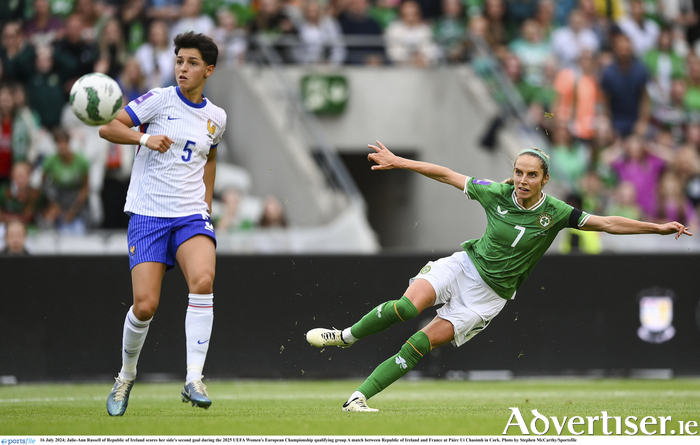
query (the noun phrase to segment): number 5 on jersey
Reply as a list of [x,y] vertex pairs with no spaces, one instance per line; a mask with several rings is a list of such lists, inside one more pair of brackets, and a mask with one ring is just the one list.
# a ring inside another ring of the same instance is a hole
[[187,140],[183,151],[186,153],[180,158],[185,162],[189,162],[191,159],[192,153],[192,149],[189,147],[195,146],[195,142],[188,140]]

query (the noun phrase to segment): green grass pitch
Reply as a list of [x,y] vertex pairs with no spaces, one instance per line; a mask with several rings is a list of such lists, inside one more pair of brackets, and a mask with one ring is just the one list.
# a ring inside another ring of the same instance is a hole
[[[600,416],[603,410],[611,416],[671,416],[675,425],[680,421],[700,421],[700,379],[645,380],[518,379],[500,382],[451,381],[439,380],[400,381],[370,400],[369,406],[380,409],[379,413],[346,413],[341,411],[341,405],[360,382],[351,380],[325,381],[206,381],[213,404],[209,410],[196,409],[180,401],[181,384],[171,383],[136,383],[131,394],[129,407],[124,417],[112,418],[106,414],[105,401],[112,384],[23,384],[15,386],[0,386],[0,435],[185,435],[262,436],[283,435],[501,435],[511,414],[509,407],[518,407],[529,425],[533,409],[546,416]],[[508,434],[520,434],[518,428],[511,427]]]

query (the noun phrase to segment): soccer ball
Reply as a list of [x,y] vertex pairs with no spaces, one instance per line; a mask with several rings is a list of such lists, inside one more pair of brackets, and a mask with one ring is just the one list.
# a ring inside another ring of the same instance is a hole
[[96,126],[105,124],[113,120],[117,115],[122,105],[122,92],[116,81],[109,76],[101,73],[91,73],[83,76],[76,81],[71,88],[69,102],[71,109],[78,118],[87,125]]

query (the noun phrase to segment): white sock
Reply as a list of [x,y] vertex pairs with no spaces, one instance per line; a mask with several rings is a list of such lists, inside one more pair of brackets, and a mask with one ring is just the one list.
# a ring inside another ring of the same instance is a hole
[[350,326],[342,331],[342,340],[349,344],[352,344],[358,340],[352,335]]
[[133,305],[127,313],[124,325],[123,334],[122,357],[122,367],[120,373],[120,377],[124,379],[131,380],[135,378],[137,373],[136,369],[139,356],[148,332],[149,325],[152,319],[141,321],[133,314]]
[[349,398],[347,403],[349,403],[354,400],[361,397],[361,398],[365,398],[365,397],[361,392],[357,391],[355,391]]
[[201,379],[204,365],[206,359],[213,322],[213,294],[189,294],[189,302],[186,315],[185,324],[187,359],[187,369],[186,382]]

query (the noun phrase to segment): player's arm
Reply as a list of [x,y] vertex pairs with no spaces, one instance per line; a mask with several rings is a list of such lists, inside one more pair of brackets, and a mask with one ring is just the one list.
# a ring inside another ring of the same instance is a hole
[[207,205],[209,210],[210,216],[212,212],[212,202],[214,190],[215,177],[216,173],[216,157],[217,149],[215,148],[211,148],[207,156],[207,161],[204,167],[203,179],[205,186],[205,201]]
[[[119,113],[116,118],[107,124],[100,126],[99,131],[100,137],[116,144],[131,145],[137,145],[141,144],[141,139],[144,135],[144,133],[132,130],[131,127],[134,127],[134,123],[130,115],[123,108]],[[150,135],[147,140],[145,145],[150,149],[163,153],[167,151],[175,141],[164,135]]]
[[583,226],[579,227],[580,230],[587,231],[595,231],[604,232],[612,234],[658,234],[663,235],[676,234],[676,240],[683,234],[693,236],[689,229],[676,221],[659,224],[635,220],[618,216],[602,216],[590,215]]
[[376,162],[371,168],[373,170],[379,170],[402,169],[413,171],[440,182],[451,185],[463,191],[467,177],[448,168],[439,165],[403,158],[395,155],[386,148],[381,142],[377,141],[378,146],[372,145],[367,145],[376,151],[368,155],[368,160]]

